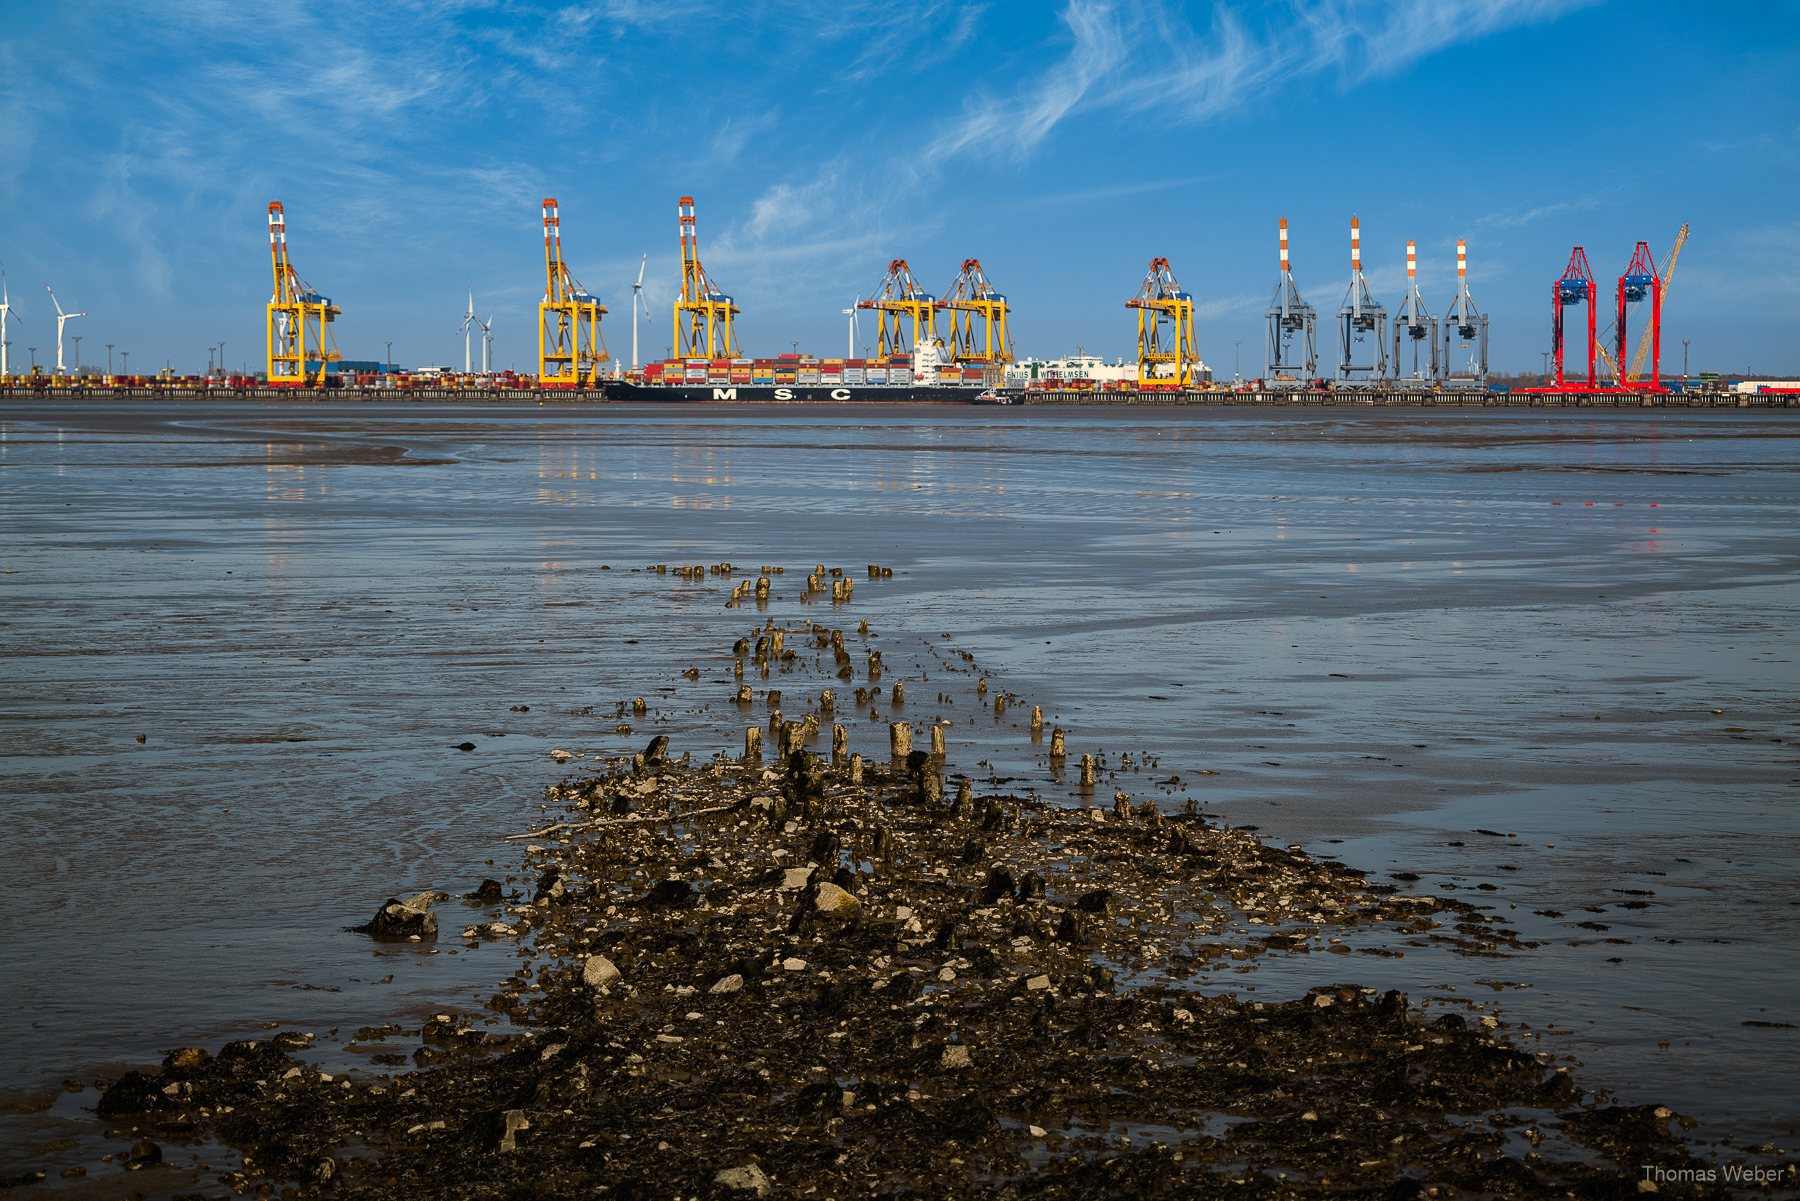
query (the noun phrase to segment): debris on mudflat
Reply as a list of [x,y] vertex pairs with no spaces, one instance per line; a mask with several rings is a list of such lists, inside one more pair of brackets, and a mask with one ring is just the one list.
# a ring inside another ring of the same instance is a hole
[[369,922],[351,929],[355,932],[367,934],[377,939],[395,941],[436,939],[438,925],[437,916],[429,910],[436,900],[444,899],[444,894],[427,891],[406,899],[388,898]]
[[1473,922],[1456,901],[1404,894],[1205,820],[1129,810],[1066,810],[1005,793],[928,806],[906,762],[866,766],[861,786],[804,749],[775,769],[726,761],[685,769],[658,762],[658,814],[612,817],[618,795],[640,795],[647,768],[630,763],[555,785],[553,799],[590,817],[535,854],[565,887],[519,909],[540,953],[492,1003],[518,1024],[508,1037],[437,1021],[421,1068],[392,1078],[332,1079],[268,1043],[175,1053],[158,1074],[128,1074],[102,1097],[101,1112],[147,1139],[210,1132],[246,1154],[239,1187],[286,1186],[302,1197],[542,1196],[909,1195],[1049,1197],[1232,1196],[1589,1196],[1617,1192],[1621,1163],[1695,1167],[1675,1114],[1604,1107],[1566,1073],[1452,1013],[1427,1024],[1401,994],[1332,983],[1283,1004],[1201,995],[1181,987],[1196,964]]
[[[1403,994],[1342,983],[1357,953],[1393,957],[1431,943],[1486,957],[1526,946],[1495,917],[1459,899],[1399,889],[1188,811],[1174,815],[1117,790],[1110,807],[1068,807],[947,772],[942,724],[930,722],[931,752],[912,749],[911,723],[881,720],[873,687],[856,687],[856,710],[887,729],[888,761],[851,754],[830,688],[797,720],[769,717],[774,763],[765,767],[761,726],[745,727],[742,758],[672,758],[668,737],[551,786],[546,797],[560,820],[525,836],[530,902],[488,880],[472,899],[497,908],[464,939],[518,938],[521,964],[488,1005],[510,1031],[439,1013],[416,1029],[368,1028],[382,1067],[407,1068],[397,1041],[416,1034],[410,1070],[335,1078],[270,1041],[173,1052],[158,1072],[130,1072],[105,1090],[98,1112],[141,1148],[219,1140],[240,1152],[244,1166],[223,1179],[234,1191],[340,1198],[903,1196],[1086,1198],[1580,1197],[1634,1195],[1645,1164],[1705,1181],[1688,1120],[1661,1107],[1624,1108],[1581,1088],[1565,1068],[1513,1045],[1497,1022],[1425,1016]],[[856,676],[843,631],[770,623],[731,648],[735,675],[798,672],[802,645],[827,681]],[[1196,989],[1208,965],[1250,966],[1267,954],[1321,956],[1317,986],[1282,1003]],[[435,894],[388,902],[363,930],[379,937],[427,937]],[[890,670],[896,707],[905,668],[869,651],[868,680]],[[1081,753],[1084,797],[1107,769],[1102,754]],[[1069,754],[1065,730],[1053,727],[1046,762],[1056,774]],[[1660,1195],[1709,1196],[1707,1184],[1668,1183]],[[1029,730],[1038,744],[1044,715],[1032,705]],[[776,568],[755,581],[760,606]],[[830,756],[806,749],[825,730]]]

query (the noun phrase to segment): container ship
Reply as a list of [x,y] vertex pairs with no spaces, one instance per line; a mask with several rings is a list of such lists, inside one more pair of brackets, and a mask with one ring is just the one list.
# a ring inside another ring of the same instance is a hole
[[914,402],[968,403],[1003,383],[998,368],[958,365],[944,361],[941,345],[929,344],[910,353],[877,358],[817,358],[797,353],[768,358],[685,358],[653,362],[620,378],[599,381],[605,399],[630,402],[740,403],[869,402],[873,403]]

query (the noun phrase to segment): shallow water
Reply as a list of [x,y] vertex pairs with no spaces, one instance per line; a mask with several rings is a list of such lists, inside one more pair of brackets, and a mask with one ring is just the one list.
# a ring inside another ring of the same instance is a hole
[[[1377,873],[1405,870],[1496,910],[1541,946],[1507,960],[1291,958],[1194,980],[1195,986],[1285,994],[1338,978],[1492,1005],[1544,1048],[1585,1061],[1584,1080],[1690,1111],[1745,1141],[1790,1137],[1800,1116],[1800,931],[1796,636],[1800,623],[1800,417],[1781,413],[1413,413],[1073,410],[101,405],[0,407],[0,768],[5,780],[0,977],[17,1020],[0,1026],[1,1083],[12,1092],[280,1023],[322,1030],[480,998],[517,962],[507,946],[380,949],[344,931],[388,896],[434,886],[457,894],[517,864],[509,834],[534,826],[554,747],[618,754],[665,730],[699,757],[731,746],[742,720],[676,674],[691,663],[712,672],[745,618],[722,609],[720,586],[634,572],[650,563],[784,564],[783,594],[815,563],[843,566],[860,584],[844,619],[867,618],[900,656],[918,657],[946,631],[1002,686],[1069,729],[1072,747],[1158,757],[1133,785]],[[953,738],[999,774],[1057,794],[1015,711]],[[617,735],[617,702],[643,694],[654,712]],[[11,1118],[0,1129],[4,1163],[33,1163]],[[893,580],[861,580],[870,561],[895,567]]]

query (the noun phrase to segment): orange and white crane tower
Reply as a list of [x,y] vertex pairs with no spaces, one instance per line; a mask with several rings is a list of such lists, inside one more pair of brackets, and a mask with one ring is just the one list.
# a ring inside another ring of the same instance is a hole
[[[1407,289],[1392,322],[1393,354],[1393,376],[1396,380],[1435,381],[1439,373],[1437,321],[1430,315],[1416,281],[1416,243],[1410,239],[1406,244]],[[1411,364],[1406,362],[1405,353],[1410,342]]]
[[1277,288],[1265,316],[1267,327],[1266,335],[1267,367],[1264,382],[1267,387],[1307,387],[1317,374],[1316,315],[1314,308],[1304,301],[1293,278],[1290,267],[1288,222],[1284,216],[1279,222],[1279,274]]
[[[966,365],[1004,365],[1014,360],[1007,322],[1009,310],[1006,298],[991,282],[978,259],[968,258],[936,307],[949,313],[950,325],[949,353],[953,362]],[[977,337],[975,326],[978,317],[981,323],[981,335]]]
[[342,310],[303,280],[289,260],[284,210],[281,202],[273,201],[267,205],[274,290],[266,311],[267,381],[275,386],[324,386],[328,365],[341,359],[330,327]]
[[[1439,363],[1440,379],[1446,382],[1469,382],[1485,388],[1488,372],[1488,316],[1477,307],[1468,289],[1466,240],[1459,239],[1457,243],[1458,291],[1446,311],[1443,324],[1442,355]],[[1464,353],[1460,363],[1453,356],[1453,343],[1459,343]]]
[[1199,359],[1196,347],[1192,295],[1180,288],[1165,257],[1150,260],[1146,275],[1136,295],[1126,302],[1126,307],[1136,309],[1138,314],[1138,386],[1173,386],[1184,389],[1191,386]]
[[681,293],[674,305],[674,346],[679,357],[736,357],[740,354],[734,328],[734,319],[740,311],[733,298],[720,290],[702,266],[698,253],[695,202],[690,195],[678,199],[678,212],[682,259]]
[[[1339,357],[1336,378],[1338,384],[1379,384],[1388,376],[1385,309],[1374,299],[1362,271],[1359,218],[1354,215],[1350,218],[1352,278],[1338,313],[1338,337]],[[1356,354],[1356,345],[1366,341],[1372,345],[1366,361]]]
[[912,353],[915,347],[934,344],[939,341],[935,323],[936,299],[921,287],[904,259],[891,260],[886,274],[870,299],[858,301],[856,307],[878,311],[878,350],[883,357]]
[[599,325],[607,308],[581,285],[563,262],[558,201],[547,197],[542,204],[545,243],[546,291],[539,305],[539,384],[548,387],[592,387],[597,380],[601,364],[609,360]]

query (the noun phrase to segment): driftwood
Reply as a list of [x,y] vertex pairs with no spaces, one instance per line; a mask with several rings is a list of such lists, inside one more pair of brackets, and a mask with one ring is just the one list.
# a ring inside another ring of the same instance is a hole
[[667,821],[677,821],[729,812],[746,807],[749,802],[747,798],[727,804],[702,808],[690,811],[632,815],[614,818],[595,818],[587,821],[558,823],[535,831],[504,836],[504,840],[539,838],[556,833],[586,829],[649,824]]

